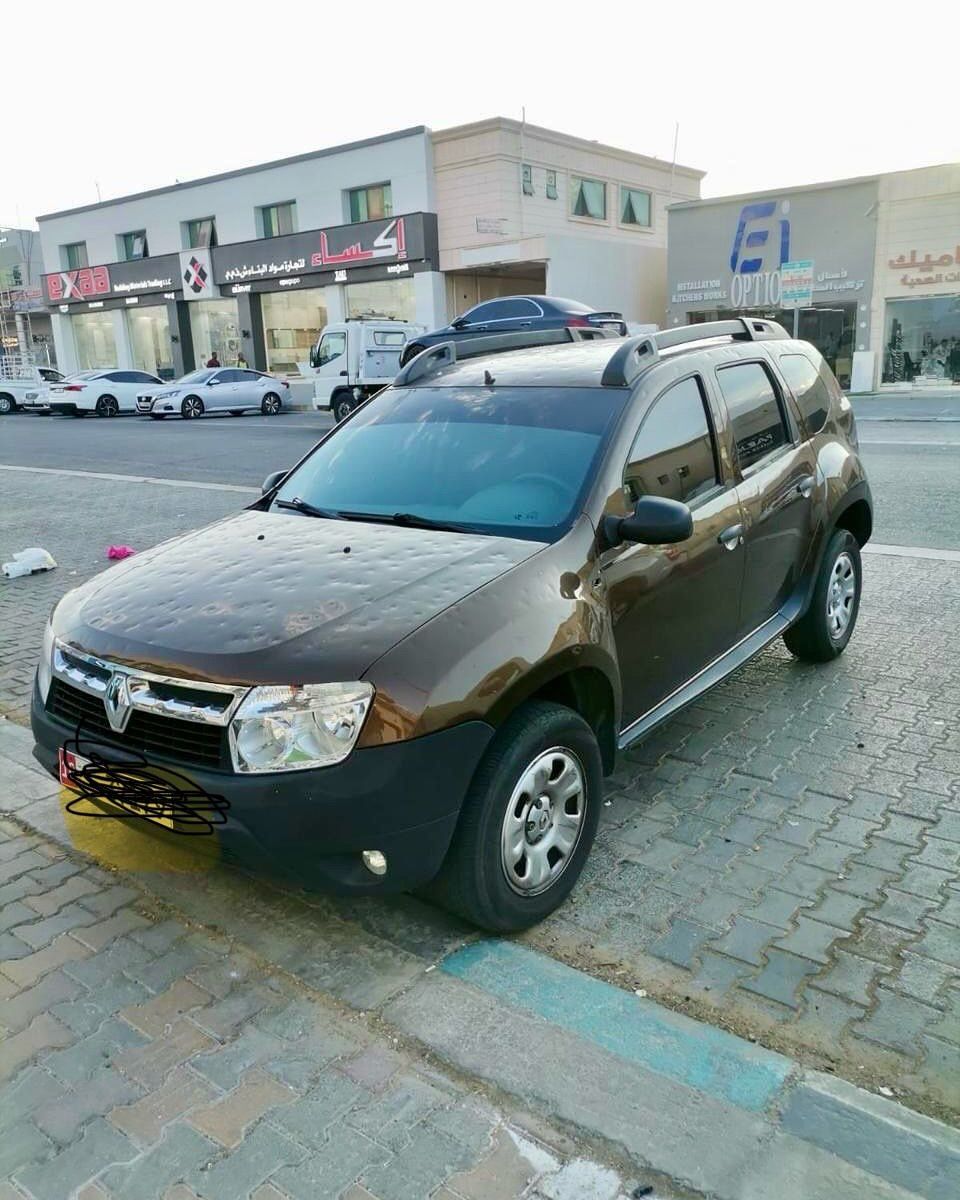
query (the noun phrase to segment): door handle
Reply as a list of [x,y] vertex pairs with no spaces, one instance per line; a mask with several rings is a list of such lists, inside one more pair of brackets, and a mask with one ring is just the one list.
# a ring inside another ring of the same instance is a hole
[[727,528],[720,533],[717,540],[726,549],[730,551],[735,550],[743,541],[743,524],[737,524]]
[[809,475],[802,478],[798,483],[796,489],[799,494],[805,499],[810,497],[813,491],[816,481],[815,476]]

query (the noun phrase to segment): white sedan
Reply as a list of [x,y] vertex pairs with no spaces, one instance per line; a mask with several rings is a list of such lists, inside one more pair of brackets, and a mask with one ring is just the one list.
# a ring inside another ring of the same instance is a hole
[[101,417],[112,417],[124,412],[132,413],[137,411],[137,395],[147,385],[161,386],[162,381],[149,373],[137,370],[98,369],[83,371],[51,384],[48,394],[50,412],[79,417],[94,413]]
[[137,398],[137,411],[159,421],[170,415],[178,415],[185,419],[197,418],[208,412],[228,412],[237,417],[251,408],[267,415],[274,415],[282,409],[282,398],[289,386],[288,382],[252,369],[219,367],[195,370],[178,380],[147,391],[141,390]]

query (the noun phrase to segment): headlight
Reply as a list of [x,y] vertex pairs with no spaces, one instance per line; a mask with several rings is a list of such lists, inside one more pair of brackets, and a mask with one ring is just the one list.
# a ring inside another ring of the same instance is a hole
[[38,687],[42,701],[46,703],[50,687],[52,675],[52,662],[54,639],[52,620],[48,620],[44,631],[41,652],[37,670],[37,679]]
[[154,396],[154,400],[168,399],[178,394],[174,391],[166,391],[158,393]]
[[234,769],[241,773],[302,770],[330,765],[341,761],[349,755],[358,738],[373,695],[373,687],[365,682],[287,686],[263,686],[253,688],[241,703],[230,725],[229,738]]

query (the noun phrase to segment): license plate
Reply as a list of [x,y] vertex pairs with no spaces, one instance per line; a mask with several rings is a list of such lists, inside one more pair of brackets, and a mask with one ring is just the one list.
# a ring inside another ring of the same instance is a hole
[[[58,767],[60,784],[67,789],[82,794],[82,790],[72,776],[92,764],[90,760],[60,746],[58,753]],[[94,802],[104,805],[119,816],[125,814],[139,817],[152,823],[171,829],[175,828],[173,809],[160,809],[149,813],[137,814],[128,809],[111,802],[107,794],[89,798]]]

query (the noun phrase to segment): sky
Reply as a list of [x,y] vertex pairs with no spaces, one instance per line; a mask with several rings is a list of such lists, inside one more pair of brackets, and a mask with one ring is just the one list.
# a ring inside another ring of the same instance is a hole
[[679,125],[677,162],[706,171],[701,194],[719,196],[960,160],[960,117],[956,49],[960,36],[960,6],[953,0],[884,4],[871,0],[806,0],[748,6],[697,0],[665,4],[515,0],[330,3],[191,1],[50,0],[42,5],[8,4],[0,21],[0,73],[7,102],[0,184],[0,225],[33,226],[36,215],[305,152],[419,124],[438,129],[501,114],[541,125],[670,161]]

